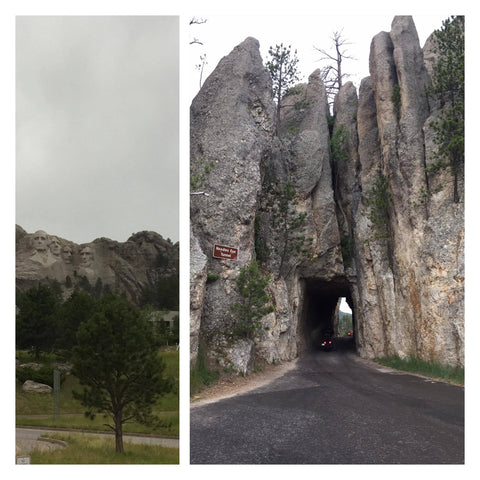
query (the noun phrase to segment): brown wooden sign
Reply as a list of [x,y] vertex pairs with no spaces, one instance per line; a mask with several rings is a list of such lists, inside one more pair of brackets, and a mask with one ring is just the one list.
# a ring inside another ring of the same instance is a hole
[[216,258],[225,259],[236,260],[238,256],[238,248],[237,248],[226,246],[219,245],[215,244],[213,250],[213,257]]

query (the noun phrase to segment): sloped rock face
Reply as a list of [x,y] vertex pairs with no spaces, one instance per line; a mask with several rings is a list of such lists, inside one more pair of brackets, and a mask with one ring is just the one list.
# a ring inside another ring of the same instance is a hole
[[[270,78],[262,63],[258,41],[252,38],[248,38],[227,56],[223,58],[215,70],[207,79],[191,106],[191,219],[193,242],[198,241],[199,247],[207,259],[205,271],[196,276],[195,282],[205,283],[205,275],[219,279],[209,283],[203,298],[201,326],[203,337],[211,339],[211,344],[220,348],[221,338],[216,342],[215,337],[223,337],[231,326],[231,305],[237,301],[236,280],[241,268],[252,260],[254,253],[254,227],[258,198],[261,191],[261,165],[268,150],[273,128],[273,107]],[[212,257],[214,244],[239,248],[238,260],[225,260]]]
[[159,276],[178,273],[178,244],[174,245],[155,232],[144,231],[134,234],[125,242],[118,242],[105,238],[96,239],[91,243],[79,245],[75,243],[42,231],[28,233],[21,227],[16,225],[16,286],[24,291],[39,281],[57,281],[62,285],[67,296],[75,286],[106,289],[119,294],[124,294],[134,302],[138,302],[145,288],[152,287]]
[[[373,358],[385,355],[413,356],[450,365],[463,365],[464,345],[463,317],[464,249],[463,204],[463,175],[459,182],[460,202],[453,202],[449,173],[427,174],[426,168],[433,162],[435,148],[430,123],[438,114],[439,104],[428,103],[426,93],[435,56],[430,39],[426,47],[426,62],[411,17],[394,17],[391,32],[381,32],[371,41],[370,76],[361,82],[358,98],[353,83],[344,84],[335,101],[335,121],[330,132],[325,91],[318,71],[283,100],[279,126],[275,126],[270,82],[258,52],[258,42],[249,38],[223,59],[193,102],[191,115],[192,181],[191,210],[193,271],[191,275],[193,352],[203,340],[210,356],[243,372],[252,368],[251,355],[270,361],[291,359],[314,345],[316,333],[327,324],[336,329],[334,317],[338,309],[338,297],[345,297],[352,308],[357,350],[362,357]],[[263,328],[252,341],[232,341],[228,334],[232,324],[231,307],[239,298],[235,282],[241,268],[255,258],[259,259],[263,272],[272,276],[267,288],[274,311],[261,319]],[[305,238],[303,250],[285,252],[277,222],[279,196],[284,185],[291,184],[296,192],[292,208],[296,215],[305,214],[301,231]],[[374,221],[371,198],[378,181],[382,178],[387,207],[380,227]],[[240,248],[239,261],[213,259],[211,253],[214,242]],[[333,154],[334,138],[342,138],[341,155]],[[424,192],[430,189],[433,193],[426,202]]]

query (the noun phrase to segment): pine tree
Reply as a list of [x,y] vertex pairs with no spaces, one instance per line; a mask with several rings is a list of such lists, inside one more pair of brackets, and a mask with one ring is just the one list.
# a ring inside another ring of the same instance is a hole
[[434,141],[437,146],[436,155],[439,161],[429,168],[430,172],[449,166],[454,179],[454,190],[453,194],[454,202],[459,202],[458,179],[464,164],[464,88],[465,30],[464,16],[454,16],[444,21],[440,30],[435,31],[436,51],[438,58],[433,67],[432,85],[428,93],[441,102],[442,109],[437,119],[431,123],[434,133]]
[[270,280],[270,276],[264,276],[261,271],[257,262],[254,259],[250,264],[243,267],[237,279],[237,286],[244,301],[236,303],[232,306],[232,310],[235,314],[236,319],[235,326],[235,334],[239,336],[252,339],[256,331],[262,327],[260,321],[262,317],[273,311],[273,307],[267,303],[270,301],[266,288]]
[[86,321],[81,324],[77,333],[77,344],[73,351],[72,362],[74,366],[72,372],[84,387],[81,393],[75,392],[74,396],[88,408],[86,415],[92,418],[99,412],[111,417],[113,424],[108,425],[115,433],[116,452],[124,452],[123,441],[123,423],[133,419],[141,423],[150,424],[161,423],[152,413],[152,406],[160,395],[170,392],[173,387],[173,381],[163,376],[165,365],[158,353],[155,342],[147,321],[136,308],[125,299],[114,295],[108,295],[101,300],[94,314]]
[[299,81],[297,50],[292,53],[290,44],[287,48],[283,43],[274,47],[270,47],[268,52],[271,58],[266,64],[268,70],[272,79],[273,94],[276,102],[276,131],[278,136],[280,121],[280,111],[283,96]]

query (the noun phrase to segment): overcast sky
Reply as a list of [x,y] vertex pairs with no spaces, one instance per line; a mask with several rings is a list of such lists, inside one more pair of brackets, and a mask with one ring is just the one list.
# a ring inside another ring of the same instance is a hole
[[40,229],[78,243],[90,242],[101,236],[124,242],[131,234],[143,230],[152,230],[173,241],[179,240],[178,228],[179,204],[178,172],[179,46],[179,17],[163,16],[112,17],[78,16],[16,17],[16,223],[29,232]]
[[[264,63],[268,58],[268,48],[281,43],[292,46],[292,50],[297,49],[298,65],[303,81],[307,81],[310,74],[325,65],[318,60],[323,56],[314,47],[333,52],[331,38],[334,31],[342,32],[342,37],[351,44],[344,46],[347,56],[353,56],[355,60],[346,60],[342,63],[343,71],[351,75],[350,79],[358,89],[361,80],[369,75],[369,55],[371,41],[376,34],[382,31],[390,31],[394,14],[373,14],[365,9],[365,15],[330,14],[320,15],[316,14],[306,15],[248,15],[220,16],[197,13],[196,18],[207,20],[202,24],[195,24],[189,27],[189,42],[198,39],[204,45],[194,44],[190,46],[190,62],[192,69],[192,77],[189,83],[189,94],[192,99],[199,90],[200,70],[194,68],[201,63],[200,56],[206,54],[208,64],[204,68],[203,80],[211,73],[223,56],[228,55],[232,49],[250,35],[260,41],[260,50]],[[413,15],[421,47],[432,32],[442,27],[442,21],[453,14],[450,8],[442,13],[441,9],[437,8],[434,14]]]

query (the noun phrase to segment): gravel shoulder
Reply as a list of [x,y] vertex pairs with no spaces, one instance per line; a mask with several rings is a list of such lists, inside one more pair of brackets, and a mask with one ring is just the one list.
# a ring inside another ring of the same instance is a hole
[[292,361],[273,365],[267,364],[262,367],[261,371],[252,373],[244,377],[232,374],[222,374],[219,380],[199,393],[192,396],[190,404],[191,408],[195,408],[227,398],[242,394],[265,385],[275,380],[296,367],[297,359]]

